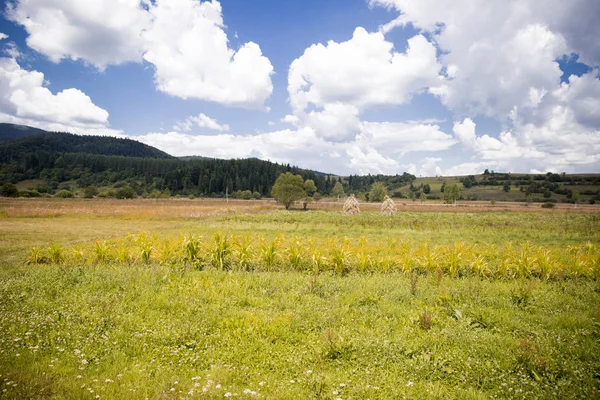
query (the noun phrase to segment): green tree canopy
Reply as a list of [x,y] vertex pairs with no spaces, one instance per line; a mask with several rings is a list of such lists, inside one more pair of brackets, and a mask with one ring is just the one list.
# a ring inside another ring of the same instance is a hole
[[309,179],[304,182],[304,189],[306,193],[307,196],[312,197],[317,190],[317,188],[313,180],[311,179]]
[[271,192],[274,199],[283,204],[286,210],[296,201],[305,197],[306,193],[303,178],[299,175],[295,175],[289,172],[281,174],[276,180]]
[[369,200],[373,202],[382,202],[387,195],[388,195],[387,188],[384,183],[380,182],[374,182],[369,193]]
[[343,186],[341,182],[336,182],[332,191],[332,195],[335,197],[341,197],[345,196],[345,194]]
[[458,199],[460,198],[461,192],[460,187],[456,184],[452,184],[454,185],[448,186],[444,192],[444,201],[448,204],[455,204]]

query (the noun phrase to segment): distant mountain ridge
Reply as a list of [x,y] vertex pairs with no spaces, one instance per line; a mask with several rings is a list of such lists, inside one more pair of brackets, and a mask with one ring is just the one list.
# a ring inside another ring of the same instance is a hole
[[[20,154],[45,152],[56,153],[82,153],[100,155],[145,158],[174,159],[174,157],[160,150],[137,141],[130,139],[101,136],[80,135],[58,132],[48,132],[40,129],[8,124],[0,124],[0,148],[0,160],[13,159]],[[3,140],[9,137],[20,136],[11,140]]]
[[30,136],[47,133],[47,131],[40,129],[27,126],[7,123],[0,123],[0,143],[13,140],[20,139]]

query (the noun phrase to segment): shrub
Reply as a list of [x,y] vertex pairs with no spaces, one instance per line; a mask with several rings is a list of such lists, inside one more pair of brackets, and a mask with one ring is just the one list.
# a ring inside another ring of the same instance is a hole
[[0,195],[4,197],[17,197],[18,195],[18,190],[16,186],[14,184],[10,183],[6,183],[1,187],[0,188]]
[[30,198],[34,198],[41,197],[41,195],[38,191],[34,190],[22,190],[24,191],[19,191],[18,196],[21,197]]
[[72,192],[68,190],[64,189],[59,191],[55,194],[55,197],[62,198],[73,198],[74,196],[73,192]]
[[254,192],[253,194],[253,198],[257,200],[260,200],[262,197],[260,193],[258,192]]
[[98,197],[103,198],[114,198],[115,196],[115,192],[113,189],[109,189],[105,191],[98,194]]
[[84,197],[87,198],[92,198],[98,195],[99,193],[98,189],[94,186],[89,186],[84,189]]
[[252,199],[253,194],[250,190],[246,190],[241,192],[241,196],[240,197],[244,200],[248,200]]
[[384,183],[380,182],[374,182],[369,193],[369,200],[373,202],[382,202],[388,195],[387,189]]
[[124,186],[116,191],[114,196],[118,199],[132,199],[137,197],[137,194],[134,189],[130,186]]
[[548,208],[550,209],[555,207],[555,204],[551,202],[546,202],[541,205],[542,208]]

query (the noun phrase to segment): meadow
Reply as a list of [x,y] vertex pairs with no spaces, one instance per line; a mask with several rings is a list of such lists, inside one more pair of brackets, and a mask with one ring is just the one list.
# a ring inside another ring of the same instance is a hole
[[284,211],[269,201],[226,203],[220,200],[148,200],[0,199],[0,398],[151,399],[258,397],[271,399],[522,398],[596,398],[600,397],[600,215],[595,207],[566,207],[553,210],[511,207],[481,207],[401,206],[394,217],[382,217],[372,205],[357,216],[344,216],[338,203],[317,204],[312,211]]

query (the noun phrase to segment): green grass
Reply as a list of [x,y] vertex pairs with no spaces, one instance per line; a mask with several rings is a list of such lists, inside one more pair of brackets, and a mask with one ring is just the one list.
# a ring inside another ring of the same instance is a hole
[[[388,219],[371,212],[348,218],[337,212],[289,212],[206,214],[200,218],[98,217],[71,216],[66,208],[60,216],[1,216],[0,221],[0,398],[131,399],[225,398],[228,393],[239,398],[296,399],[366,399],[598,398],[600,394],[600,282],[592,279],[484,279],[477,277],[452,278],[433,272],[421,274],[351,272],[342,278],[333,271],[318,273],[278,269],[274,272],[220,271],[219,262],[231,252],[223,242],[224,235],[263,237],[266,244],[282,234],[289,239],[285,263],[304,258],[303,247],[310,239],[321,246],[333,238],[383,247],[396,241],[412,240],[419,246],[452,246],[457,242],[483,246],[523,245],[542,246],[557,254],[586,245],[595,250],[600,242],[600,216],[591,214],[515,213],[400,213]],[[59,261],[71,246],[93,249],[105,240],[122,240],[148,252],[148,262],[24,264],[32,246],[38,246]],[[203,271],[186,262],[158,264],[159,248],[145,248],[146,240],[179,240],[186,233],[189,252],[197,251],[189,235],[213,242],[215,232],[221,232],[219,246],[192,257],[211,259]],[[344,254],[332,250],[340,268],[345,268]],[[235,245],[236,258],[243,247]],[[300,238],[297,249],[293,237]]]
[[[599,286],[593,282],[544,283],[537,281],[502,282],[471,279],[419,278],[413,296],[409,277],[398,275],[352,276],[342,279],[329,275],[314,277],[297,273],[231,273],[174,269],[163,267],[125,267],[120,265],[68,269],[52,266],[29,268],[0,287],[2,302],[0,369],[4,396],[11,398],[114,398],[175,398],[200,396],[204,386],[208,398],[222,398],[227,392],[243,395],[245,388],[269,398],[487,398],[492,397],[591,398],[598,396],[597,372],[600,365],[599,324]],[[421,324],[423,312],[431,314],[431,327]]]

